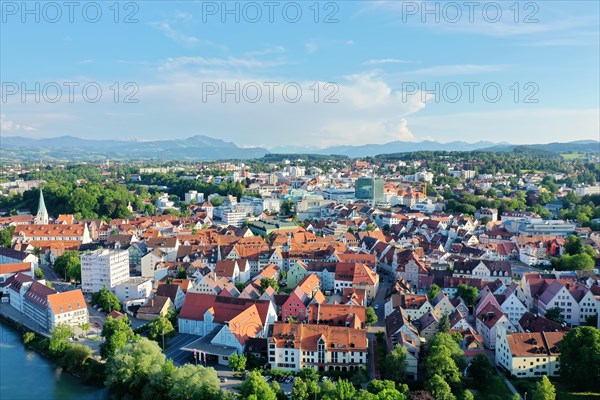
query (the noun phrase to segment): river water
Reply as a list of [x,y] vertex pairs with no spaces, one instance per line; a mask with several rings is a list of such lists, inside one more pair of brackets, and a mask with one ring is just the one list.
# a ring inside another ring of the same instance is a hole
[[16,330],[0,320],[0,400],[18,400],[22,399],[33,400],[103,400],[107,398],[106,390],[81,384],[78,379],[63,371],[51,361],[33,351],[26,349],[21,340],[20,335]]

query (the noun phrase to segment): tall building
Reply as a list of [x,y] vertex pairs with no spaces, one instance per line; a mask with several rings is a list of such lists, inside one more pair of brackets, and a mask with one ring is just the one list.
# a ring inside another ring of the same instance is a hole
[[356,199],[368,200],[372,200],[374,202],[383,202],[383,179],[367,177],[358,178],[355,184],[355,195]]
[[47,225],[48,223],[48,213],[46,208],[42,190],[40,186],[40,193],[38,209],[35,220],[35,224],[42,224]]
[[100,290],[104,287],[114,292],[117,285],[129,279],[129,254],[127,250],[99,249],[95,251],[81,254],[81,269],[82,291],[86,293],[96,292]]

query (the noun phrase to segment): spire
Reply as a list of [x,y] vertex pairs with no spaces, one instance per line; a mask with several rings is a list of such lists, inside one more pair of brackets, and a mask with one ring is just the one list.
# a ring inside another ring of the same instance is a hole
[[38,209],[35,221],[36,224],[48,224],[48,213],[46,208],[42,190],[40,186],[40,195]]

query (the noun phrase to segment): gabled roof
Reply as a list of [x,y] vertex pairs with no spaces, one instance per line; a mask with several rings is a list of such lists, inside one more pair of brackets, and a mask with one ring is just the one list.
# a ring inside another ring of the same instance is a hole
[[0,275],[11,274],[15,274],[20,272],[24,273],[31,272],[31,263],[27,262],[23,263],[16,263],[4,264],[0,264]]
[[40,307],[45,308],[48,306],[48,296],[56,293],[56,291],[42,284],[37,281],[34,281],[25,295],[25,300],[32,302]]
[[54,314],[60,314],[68,312],[82,310],[87,309],[87,305],[84,298],[82,291],[79,289],[70,291],[48,295],[48,302]]
[[184,303],[178,318],[203,321],[205,311],[212,307],[215,311],[214,318],[214,323],[223,323],[230,321],[243,311],[255,304],[260,315],[262,323],[266,323],[270,301],[218,296],[216,295],[193,293],[187,293]]

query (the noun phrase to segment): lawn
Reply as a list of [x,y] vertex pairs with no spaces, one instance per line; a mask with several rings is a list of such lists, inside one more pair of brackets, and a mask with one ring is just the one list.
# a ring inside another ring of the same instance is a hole
[[479,400],[486,400],[490,399],[499,400],[510,400],[513,394],[509,388],[501,377],[497,375],[493,375],[489,380],[489,381],[485,383],[485,387],[483,388],[473,382],[472,379],[465,380],[466,386],[473,389],[477,390],[476,398]]
[[584,153],[578,152],[575,152],[571,153],[561,153],[562,158],[565,160],[570,160],[581,159],[586,158],[587,155]]
[[[552,380],[552,382],[556,389],[556,400],[600,400],[600,392],[581,392],[573,391],[563,383],[558,381]],[[513,379],[510,380],[516,388],[522,395],[526,392],[531,393],[533,389],[533,386],[537,380],[535,379]]]

